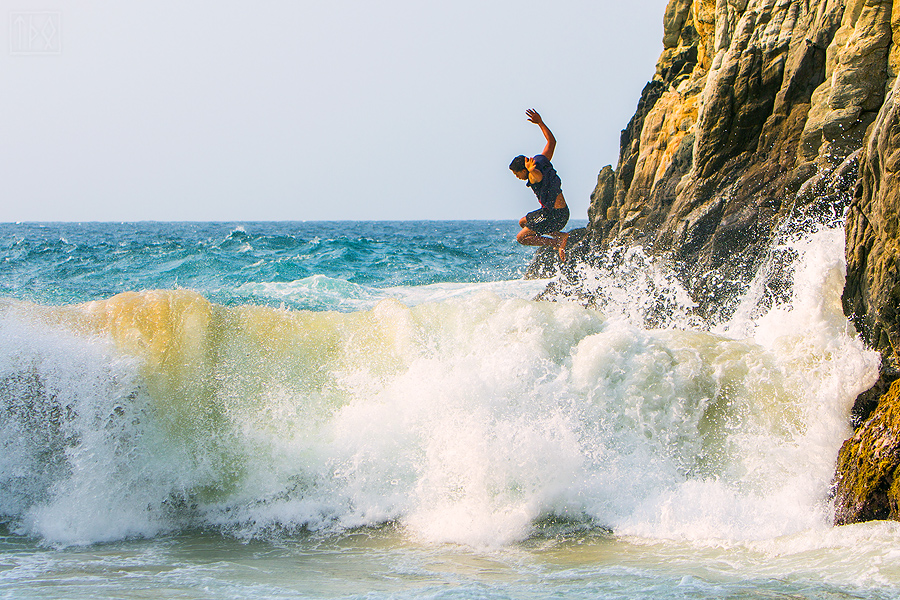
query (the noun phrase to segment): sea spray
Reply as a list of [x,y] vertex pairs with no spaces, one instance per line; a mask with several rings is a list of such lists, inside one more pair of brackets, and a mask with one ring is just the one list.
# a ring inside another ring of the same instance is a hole
[[[818,225],[785,235],[742,298],[735,298],[733,316],[726,322],[706,322],[691,314],[692,304],[680,301],[686,294],[665,268],[665,259],[648,257],[639,249],[611,250],[606,264],[581,267],[580,281],[595,304],[600,303],[609,317],[631,325],[636,331],[624,338],[631,344],[645,334],[657,340],[663,337],[693,337],[687,346],[696,352],[702,348],[700,331],[710,331],[712,338],[699,364],[698,385],[705,379],[704,369],[713,369],[716,374],[688,398],[709,400],[696,433],[705,443],[686,455],[697,460],[697,469],[679,485],[672,476],[666,488],[615,528],[648,537],[677,536],[700,540],[776,536],[793,527],[818,527],[830,521],[828,491],[836,449],[849,433],[847,411],[858,393],[871,385],[877,375],[878,357],[864,347],[842,313],[840,298],[844,278],[843,229]],[[667,324],[668,334],[648,329],[654,322]],[[668,393],[669,408],[688,404]],[[780,289],[771,288],[773,274],[777,274]],[[651,455],[656,458],[666,455],[662,447]],[[719,465],[719,470],[706,470],[705,464]],[[649,381],[634,389],[653,387]],[[598,379],[612,380],[608,373]]]
[[642,329],[677,328],[702,329],[707,325],[696,313],[697,305],[680,281],[666,258],[649,254],[641,246],[615,246],[596,254],[590,261],[575,265],[572,274],[560,273],[551,283],[543,298],[561,301],[579,301],[602,312],[610,319],[622,319]]
[[2,479],[0,483],[0,512],[23,533],[40,536],[50,543],[87,543],[116,539],[132,535],[151,535],[161,528],[147,512],[148,505],[160,505],[151,482],[165,466],[151,454],[155,442],[147,434],[146,395],[142,392],[134,360],[116,352],[106,340],[85,337],[37,319],[28,306],[5,303],[0,325],[0,399],[0,428],[3,438]]
[[[356,310],[336,312],[218,304],[191,290],[131,292],[85,303],[56,307],[9,301],[2,305],[0,414],[4,451],[0,466],[0,511],[18,530],[58,544],[86,543],[210,526],[240,537],[269,537],[297,531],[337,532],[394,522],[412,540],[496,547],[525,539],[547,522],[579,523],[624,535],[693,540],[760,540],[828,526],[828,490],[836,449],[846,435],[849,405],[877,372],[877,356],[865,350],[839,311],[841,266],[835,231],[824,230],[793,241],[792,301],[772,304],[750,318],[713,327],[697,321],[686,295],[662,264],[630,249],[631,272],[598,273],[595,281],[605,300],[589,309],[570,302],[531,302],[532,289],[520,282],[418,286],[399,295],[406,301],[367,295]],[[281,295],[316,293],[302,282],[268,287]]]

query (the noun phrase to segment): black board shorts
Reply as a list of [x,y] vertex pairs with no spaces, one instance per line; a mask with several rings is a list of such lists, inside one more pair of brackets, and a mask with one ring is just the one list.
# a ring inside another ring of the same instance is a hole
[[568,206],[557,209],[555,208],[551,209],[541,208],[526,214],[526,223],[527,227],[536,233],[541,235],[558,232],[562,231],[566,224],[570,215]]

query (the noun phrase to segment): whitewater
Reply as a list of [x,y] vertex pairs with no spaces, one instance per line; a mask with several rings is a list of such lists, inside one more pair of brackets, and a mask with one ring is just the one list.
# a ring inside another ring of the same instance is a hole
[[0,596],[7,598],[728,598],[886,599],[900,597],[900,524],[886,521],[834,528],[831,489],[837,450],[851,432],[850,411],[856,397],[877,379],[879,362],[842,314],[844,232],[832,224],[780,238],[774,250],[791,286],[772,299],[764,269],[720,322],[704,322],[664,261],[627,247],[608,268],[578,266],[578,279],[595,300],[587,309],[581,296],[538,296],[551,283],[573,278],[565,268],[551,280],[522,279],[533,251],[515,245],[516,222],[0,224]]

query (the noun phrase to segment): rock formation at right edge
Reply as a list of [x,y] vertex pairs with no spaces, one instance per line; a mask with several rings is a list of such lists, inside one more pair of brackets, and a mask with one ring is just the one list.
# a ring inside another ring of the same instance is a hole
[[[900,260],[900,132],[900,86],[895,83],[867,136],[855,196],[846,215],[847,259],[847,276],[843,298],[844,309],[866,341],[882,354],[882,377],[875,389],[858,400],[855,410],[861,421],[855,433],[841,448],[836,476],[835,523],[842,524],[865,520],[889,518],[900,521],[900,382],[897,378],[900,343],[900,272],[897,267]],[[880,393],[893,381],[887,393]]]
[[855,196],[848,209],[846,218],[847,256],[847,277],[843,299],[845,313],[852,319],[857,329],[872,347],[880,351],[883,357],[883,369],[887,376],[896,377],[900,347],[900,227],[900,103],[900,86],[895,84],[867,137]]

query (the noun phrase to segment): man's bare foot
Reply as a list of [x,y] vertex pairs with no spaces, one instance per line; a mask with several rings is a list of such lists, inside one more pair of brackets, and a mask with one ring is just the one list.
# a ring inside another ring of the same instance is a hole
[[562,233],[560,237],[558,253],[559,253],[559,257],[562,262],[565,262],[566,258],[565,250],[569,234],[570,233]]

